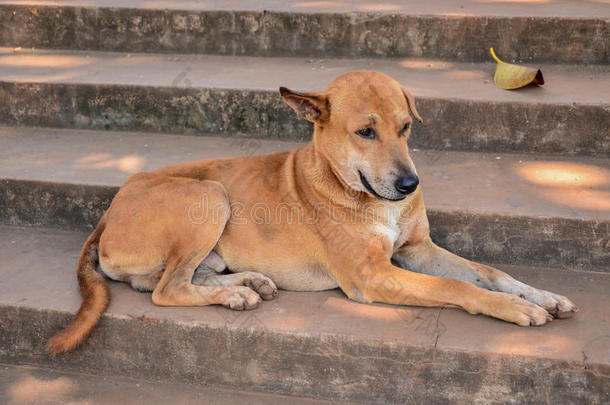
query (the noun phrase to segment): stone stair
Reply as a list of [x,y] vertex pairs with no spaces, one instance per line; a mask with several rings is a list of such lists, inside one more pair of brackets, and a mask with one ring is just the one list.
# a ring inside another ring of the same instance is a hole
[[125,404],[165,405],[169,403],[189,405],[194,405],[203,403],[241,405],[245,404],[252,405],[297,405],[330,404],[330,402],[282,395],[217,389],[198,384],[190,384],[171,382],[163,382],[125,377],[91,375],[81,372],[69,372],[37,367],[0,364],[0,402],[7,404],[29,403],[40,404],[56,403],[110,405]]
[[73,268],[88,233],[60,229],[0,226],[0,254],[4,259],[0,265],[4,280],[0,287],[0,357],[4,363],[33,365],[58,371],[204,385],[228,390],[251,391],[365,403],[517,403],[584,403],[605,404],[608,398],[608,315],[610,279],[607,273],[585,272],[503,265],[499,267],[525,282],[570,296],[581,307],[578,316],[569,320],[557,320],[540,328],[522,328],[483,316],[473,316],[456,309],[402,307],[362,304],[349,300],[338,290],[314,293],[282,291],[277,299],[263,303],[254,311],[232,312],[220,307],[182,308],[163,308],[152,305],[149,294],[136,293],[125,283],[110,283],[112,299],[109,309],[87,343],[71,354],[51,358],[44,347],[46,339],[69,322],[81,303]]
[[414,127],[412,146],[429,149],[473,150],[507,152],[547,152],[569,154],[609,155],[610,147],[607,124],[610,119],[610,65],[584,66],[545,65],[544,71],[547,87],[534,87],[512,92],[499,89],[492,83],[495,63],[458,63],[427,59],[319,59],[194,55],[137,54],[76,51],[21,50],[15,53],[14,48],[0,48],[0,58],[5,61],[0,76],[0,97],[14,102],[0,105],[2,122],[12,125],[45,126],[64,128],[133,130],[195,134],[205,133],[291,140],[308,140],[312,131],[310,123],[297,116],[278,96],[279,85],[300,90],[321,90],[335,77],[348,71],[362,69],[383,71],[408,86],[417,97],[418,110],[425,116],[425,124]]
[[[610,201],[610,6],[601,2],[563,0],[546,4],[436,0],[415,4],[394,0],[382,2],[212,1],[77,0],[47,1],[0,1],[0,206],[0,362],[17,375],[34,374],[59,381],[70,376],[94,404],[108,400],[96,393],[108,386],[87,376],[112,379],[121,390],[132,377],[162,398],[172,392],[165,384],[187,384],[180,399],[230,403],[334,401],[368,403],[463,403],[602,404],[610,401]],[[149,294],[138,294],[123,284],[110,283],[114,301],[87,344],[73,353],[53,359],[43,350],[46,340],[69,322],[80,302],[74,271],[80,247],[123,181],[134,172],[202,158],[256,154],[292,149],[311,139],[311,127],[282,102],[277,87],[319,91],[338,74],[357,69],[380,70],[412,89],[425,124],[415,124],[410,147],[422,181],[434,240],[455,253],[499,267],[525,282],[569,296],[581,308],[576,317],[536,328],[523,328],[456,310],[365,305],[349,301],[340,291],[313,293],[282,292],[277,300],[263,303],[256,311],[237,313],[221,308],[160,308],[152,305]],[[493,85],[494,65],[487,53],[491,45],[504,60],[542,66],[546,85],[515,91],[502,91]],[[12,393],[21,381],[7,371],[0,374],[8,403],[20,403]],[[124,402],[141,403],[151,401],[131,394]]]

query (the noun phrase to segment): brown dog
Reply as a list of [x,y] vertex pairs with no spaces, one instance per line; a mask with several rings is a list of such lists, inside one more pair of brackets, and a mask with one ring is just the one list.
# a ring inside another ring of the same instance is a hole
[[[130,283],[134,289],[151,292],[155,305],[180,306],[220,304],[235,310],[255,308],[261,299],[272,299],[277,293],[277,287],[288,290],[313,291],[340,287],[349,298],[365,303],[378,302],[402,305],[459,307],[473,314],[481,313],[521,325],[541,325],[555,317],[568,317],[578,309],[567,298],[525,285],[499,270],[463,259],[435,245],[429,237],[429,227],[417,173],[408,152],[407,141],[411,131],[412,115],[421,121],[412,96],[395,81],[382,73],[359,71],[339,76],[322,93],[297,93],[281,87],[281,95],[292,108],[315,124],[313,143],[290,152],[259,156],[206,160],[172,166],[154,172],[135,174],[123,186],[83,248],[76,272],[84,301],[73,323],[48,342],[53,354],[71,350],[87,337],[109,304],[109,291],[102,276],[96,272],[98,257],[101,269],[109,278]],[[233,274],[216,274],[228,268]]]

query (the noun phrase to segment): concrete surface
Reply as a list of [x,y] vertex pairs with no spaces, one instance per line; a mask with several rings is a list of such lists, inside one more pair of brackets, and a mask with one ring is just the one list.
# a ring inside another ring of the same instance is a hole
[[311,136],[311,125],[291,110],[277,93],[280,85],[299,90],[321,90],[336,76],[354,69],[372,69],[386,72],[413,91],[424,125],[415,125],[412,146],[434,149],[539,152],[558,152],[570,154],[610,154],[610,71],[608,66],[543,66],[547,85],[514,91],[500,90],[493,83],[494,64],[469,64],[423,60],[334,60],[181,55],[152,55],[59,51],[27,51],[15,53],[10,47],[0,49],[0,98],[13,100],[0,106],[0,122],[13,125],[65,127],[89,129],[118,129],[197,134],[218,133],[264,138],[304,140]]
[[409,88],[416,96],[426,98],[441,98],[484,101],[561,104],[610,104],[610,65],[567,65],[547,64],[530,66],[542,68],[546,85],[525,88],[518,91],[506,91],[495,86],[493,80],[496,64],[490,57],[488,63],[466,63],[417,58],[387,59],[334,59],[171,54],[149,54],[33,49],[17,50],[3,46],[0,50],[0,80],[10,82],[121,85],[210,88],[220,89],[277,91],[282,86],[304,91],[322,91],[336,76],[354,70],[374,70],[384,72]]
[[[473,212],[610,221],[610,160],[606,158],[582,157],[566,157],[555,155],[433,151],[416,149],[410,151],[420,175],[428,209],[437,210],[459,210]],[[0,126],[1,159],[0,178],[94,185],[120,186],[132,174],[142,171],[151,171],[165,166],[203,159],[279,152],[298,148],[306,143],[267,140],[151,134],[135,132],[114,132],[7,127]]]
[[[0,78],[1,123],[12,125],[221,135],[215,138],[140,133],[0,127],[0,224],[52,226],[56,229],[0,225],[0,360],[0,403],[318,403],[310,397],[338,402],[430,404],[610,404],[610,205],[610,69],[610,4],[605,0],[497,1],[493,0],[370,1],[185,0],[166,2],[151,0],[0,0],[0,47]],[[136,293],[124,284],[111,283],[113,302],[89,341],[78,352],[52,359],[43,348],[47,339],[70,322],[80,302],[74,272],[80,246],[128,174],[197,158],[270,152],[292,148],[295,143],[265,139],[308,140],[312,128],[283,104],[276,91],[281,84],[299,90],[321,89],[337,74],[359,68],[386,71],[413,90],[426,125],[416,125],[411,147],[423,181],[434,241],[454,252],[479,261],[520,265],[495,265],[525,282],[569,296],[582,309],[574,319],[555,321],[541,328],[523,328],[456,310],[357,304],[337,290],[315,293],[281,292],[279,298],[247,313],[218,308],[161,308],[152,306],[149,294]],[[505,61],[517,60],[542,67],[547,85],[509,92],[495,89],[488,48],[492,46]],[[83,51],[51,51],[40,47]]]
[[30,364],[61,370],[212,385],[221,387],[377,403],[492,403],[606,403],[610,385],[610,320],[608,314],[610,279],[608,274],[572,271],[561,273],[548,269],[506,266],[500,267],[525,282],[569,296],[581,309],[573,319],[558,320],[539,328],[523,328],[482,316],[472,316],[455,309],[424,308],[361,304],[350,301],[338,290],[314,293],[281,292],[277,300],[265,302],[255,311],[234,312],[218,307],[184,308],[164,308],[152,306],[149,294],[136,293],[123,283],[110,283],[113,298],[108,311],[88,342],[80,349],[69,355],[52,358],[43,350],[45,341],[69,321],[80,302],[74,268],[85,233],[37,228],[0,227],[0,256],[4,259],[0,263],[0,311],[3,321],[0,325],[0,362]]
[[209,0],[205,1],[195,0],[167,1],[139,0],[0,0],[0,4],[33,6],[75,6],[187,10],[203,11],[208,10],[229,10],[250,11],[263,10],[280,12],[329,13],[363,12],[385,14],[431,15],[456,16],[492,16],[515,17],[552,17],[575,18],[610,18],[610,6],[603,0],[528,0],[524,1],[464,0],[434,0],[420,1],[386,0],[379,2],[372,2],[368,0],[313,1],[291,0]]
[[[576,268],[606,272],[610,271],[610,253],[608,249],[608,237],[610,230],[608,221],[573,219],[478,213],[464,211],[428,210],[432,239],[438,244],[457,254],[472,260],[527,265],[551,266],[561,271]],[[102,214],[108,207],[118,188],[110,186],[94,186],[83,184],[59,183],[9,179],[2,179],[0,183],[0,224],[46,226],[77,230],[92,230],[97,224]]]
[[[593,158],[571,158],[543,155],[495,154],[414,150],[412,154],[421,177],[431,225],[433,240],[450,250],[476,260],[610,271],[610,254],[607,248],[610,235],[610,208],[608,204],[610,177],[609,160]],[[0,221],[7,224],[50,226],[72,229],[93,229],[118,188],[130,174],[171,164],[207,158],[267,153],[298,147],[299,143],[232,138],[179,136],[132,133],[0,127],[1,150],[0,185]]]
[[93,375],[80,372],[67,372],[37,367],[0,364],[0,402],[6,405],[51,405],[62,404],[85,405],[114,405],[118,404],[133,405],[165,405],[170,404],[193,405],[197,404],[240,405],[289,405],[330,404],[326,401],[261,393],[222,390],[200,384],[184,384],[172,382],[145,380],[123,377]]
[[608,63],[610,45],[607,40],[610,30],[608,4],[591,1],[563,1],[558,4],[506,4],[506,2],[482,1],[449,2],[445,1],[419,2],[417,6],[388,2],[377,3],[319,2],[195,2],[191,0],[175,2],[135,1],[118,0],[113,2],[98,1],[70,2],[36,1],[6,1],[0,4],[0,45],[45,48],[107,50],[137,52],[171,52],[271,56],[357,57],[393,57],[418,56],[467,61],[489,61],[488,50],[491,45],[508,59],[567,62],[572,63]]

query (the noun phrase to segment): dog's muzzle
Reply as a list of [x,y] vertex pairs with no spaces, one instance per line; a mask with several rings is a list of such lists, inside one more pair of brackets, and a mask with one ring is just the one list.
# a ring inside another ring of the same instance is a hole
[[419,183],[417,176],[414,177],[416,182],[413,186],[412,181],[410,181],[408,186],[401,186],[402,190],[406,190],[406,192],[400,191],[397,184],[401,178],[394,183],[395,190],[388,189],[386,190],[391,192],[385,196],[379,194],[372,186],[365,177],[362,172],[358,171],[359,176],[361,181],[364,186],[371,194],[377,198],[382,200],[395,201],[399,201],[405,199],[408,194],[414,191]]

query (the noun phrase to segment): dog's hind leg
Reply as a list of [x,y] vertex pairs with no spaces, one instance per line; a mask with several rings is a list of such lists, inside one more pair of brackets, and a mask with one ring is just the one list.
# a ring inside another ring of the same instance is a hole
[[261,300],[259,294],[246,286],[203,286],[191,284],[191,279],[198,264],[208,252],[202,253],[197,251],[181,260],[169,262],[161,280],[153,292],[152,298],[154,303],[161,306],[197,306],[219,304],[234,310],[252,309],[256,307]]
[[171,263],[164,274],[167,279],[160,282],[153,292],[153,301],[156,305],[165,306],[201,306],[206,305],[219,304],[231,309],[235,310],[254,309],[262,299],[254,290],[244,286],[203,286],[193,285],[188,279],[188,273],[192,274],[197,264],[188,258],[177,264]]
[[521,282],[500,270],[462,258],[436,245],[432,241],[428,240],[420,243],[408,245],[400,249],[392,256],[392,260],[402,268],[425,274],[469,282],[479,287],[494,291],[514,294],[543,308],[555,317],[564,318],[572,316],[577,310],[576,306],[566,297],[547,291],[538,289]]
[[255,308],[261,300],[260,296],[253,290],[244,286],[201,286],[192,284],[193,275],[198,266],[209,256],[216,245],[230,216],[230,208],[229,201],[223,186],[214,182],[205,181],[187,186],[195,188],[190,190],[195,196],[199,193],[205,196],[205,207],[201,207],[205,212],[193,222],[193,218],[179,217],[173,217],[175,229],[182,230],[179,234],[172,234],[176,239],[174,246],[168,258],[162,275],[152,294],[153,303],[162,306],[193,306],[219,304],[232,309],[238,310]]

